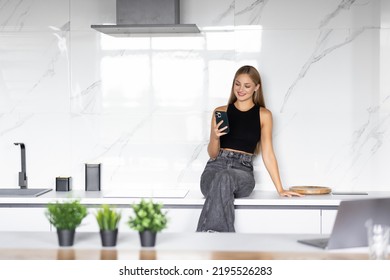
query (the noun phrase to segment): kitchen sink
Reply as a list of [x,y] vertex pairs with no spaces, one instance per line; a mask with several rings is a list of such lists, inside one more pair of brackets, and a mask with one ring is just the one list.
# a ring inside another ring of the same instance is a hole
[[52,190],[53,189],[38,189],[30,188],[26,189],[10,188],[0,188],[0,197],[37,197]]

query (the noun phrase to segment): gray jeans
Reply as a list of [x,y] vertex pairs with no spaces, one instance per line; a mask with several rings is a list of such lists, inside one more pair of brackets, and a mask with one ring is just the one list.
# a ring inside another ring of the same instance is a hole
[[235,216],[234,213],[234,199],[242,197],[249,196],[254,189],[255,183],[253,172],[253,156],[246,154],[224,150],[221,150],[216,159],[210,159],[207,163],[205,168],[201,176],[201,181],[200,185],[202,193],[206,199],[202,209],[197,228],[198,232],[210,230],[221,232],[235,232],[234,223]]

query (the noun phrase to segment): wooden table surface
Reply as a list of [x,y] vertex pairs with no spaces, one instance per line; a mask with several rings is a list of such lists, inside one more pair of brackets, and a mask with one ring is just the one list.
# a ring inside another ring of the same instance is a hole
[[131,250],[121,249],[87,249],[65,248],[60,248],[56,249],[0,249],[0,259],[3,260],[364,260],[368,259],[368,254],[360,253],[339,253],[321,252],[317,253],[313,252],[279,252],[261,251],[257,252],[237,251],[173,251],[150,249]]

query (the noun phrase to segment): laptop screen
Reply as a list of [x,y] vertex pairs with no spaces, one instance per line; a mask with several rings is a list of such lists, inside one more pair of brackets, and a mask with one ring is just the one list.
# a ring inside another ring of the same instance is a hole
[[363,247],[368,245],[366,221],[372,220],[373,224],[379,224],[390,225],[390,198],[375,198],[373,199],[365,199],[341,201],[338,210],[330,238],[326,240],[322,239],[299,240],[299,242],[318,247],[329,249],[338,249],[356,247]]

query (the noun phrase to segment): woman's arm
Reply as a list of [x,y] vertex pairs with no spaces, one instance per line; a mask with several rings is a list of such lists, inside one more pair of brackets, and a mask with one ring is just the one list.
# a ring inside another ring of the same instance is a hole
[[265,108],[260,108],[261,132],[261,147],[262,157],[267,170],[270,176],[279,195],[288,197],[295,196],[303,196],[299,194],[294,192],[284,190],[281,181],[278,166],[277,160],[273,149],[272,138],[272,113]]
[[219,110],[220,111],[225,111],[227,110],[227,106],[223,106],[216,108],[213,112],[212,120],[211,121],[211,125],[210,138],[208,146],[208,153],[211,159],[212,158],[216,158],[218,155],[220,148],[220,136],[221,136],[225,135],[224,130],[228,127],[222,127],[224,128],[220,129],[219,128],[222,123],[222,121],[217,124],[216,125],[215,115],[215,111]]

